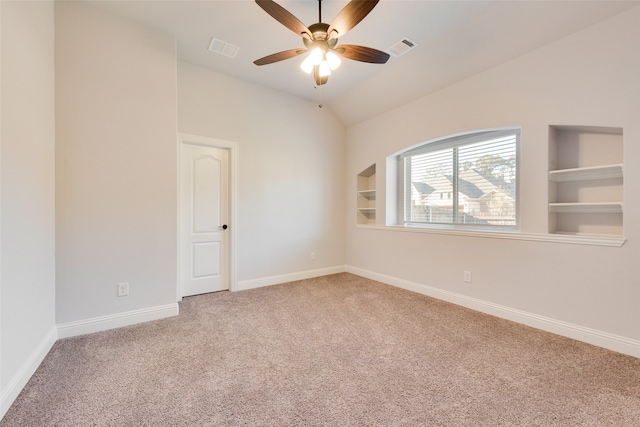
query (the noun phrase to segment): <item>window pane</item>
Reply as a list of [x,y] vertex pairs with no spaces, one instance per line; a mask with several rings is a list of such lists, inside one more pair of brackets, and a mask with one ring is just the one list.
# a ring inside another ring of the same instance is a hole
[[415,222],[451,223],[453,219],[452,212],[452,200],[453,188],[452,184],[453,168],[453,148],[405,158],[405,162],[410,166],[404,170],[410,170],[411,194],[411,207],[408,221]]
[[404,184],[405,204],[405,221],[410,222],[509,227],[516,227],[516,133],[506,136],[502,133],[499,137],[488,135],[484,141],[464,144],[462,139],[461,145],[409,156],[404,159],[405,180]]
[[458,180],[459,214],[458,223],[515,227],[516,206],[515,199],[516,156],[515,149],[515,135],[483,142],[464,146],[459,148],[459,171]]

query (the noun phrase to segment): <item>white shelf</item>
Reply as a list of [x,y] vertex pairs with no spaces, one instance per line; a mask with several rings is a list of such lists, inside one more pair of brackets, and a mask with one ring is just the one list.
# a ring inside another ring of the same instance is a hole
[[358,208],[358,211],[363,213],[364,214],[368,215],[370,214],[374,214],[376,210],[376,208]]
[[553,213],[622,213],[623,207],[623,202],[595,202],[593,203],[549,203],[549,211]]
[[359,194],[367,199],[375,199],[376,194],[376,190],[361,190],[363,191],[358,191],[358,195]]
[[564,182],[592,180],[619,178],[623,177],[623,164],[614,164],[612,165],[608,165],[589,167],[575,168],[571,169],[555,170],[549,172],[549,180],[556,182]]

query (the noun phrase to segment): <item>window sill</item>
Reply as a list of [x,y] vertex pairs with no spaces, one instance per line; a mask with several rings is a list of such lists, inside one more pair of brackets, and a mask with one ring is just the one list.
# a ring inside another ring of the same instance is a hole
[[390,226],[364,225],[357,225],[357,228],[386,231],[432,234],[484,238],[531,241],[570,244],[602,246],[615,247],[622,247],[627,240],[620,237],[608,237],[554,234],[528,234],[510,231],[478,231],[454,229],[443,229],[420,227]]

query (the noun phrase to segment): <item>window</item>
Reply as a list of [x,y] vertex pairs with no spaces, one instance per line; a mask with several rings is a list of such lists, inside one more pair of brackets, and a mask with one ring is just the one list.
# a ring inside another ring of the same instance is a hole
[[518,225],[517,172],[520,129],[503,130],[483,131],[449,137],[419,145],[399,155],[400,187],[402,211],[400,217],[406,225],[436,224],[470,228],[497,229],[515,229]]

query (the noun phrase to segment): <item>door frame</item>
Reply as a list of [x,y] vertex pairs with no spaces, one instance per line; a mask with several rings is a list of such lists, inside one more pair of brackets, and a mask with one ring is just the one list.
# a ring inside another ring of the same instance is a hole
[[238,189],[238,146],[237,142],[183,133],[178,133],[177,138],[177,162],[178,166],[177,175],[177,216],[178,220],[177,227],[177,260],[176,297],[178,302],[182,300],[180,282],[181,272],[181,268],[180,264],[181,256],[180,232],[181,228],[181,208],[180,204],[182,193],[181,162],[182,152],[181,148],[183,143],[188,143],[215,148],[226,149],[229,151],[229,207],[229,230],[228,228],[229,246],[228,268],[229,274],[229,290],[234,291],[238,289],[238,238],[238,199],[237,195]]

